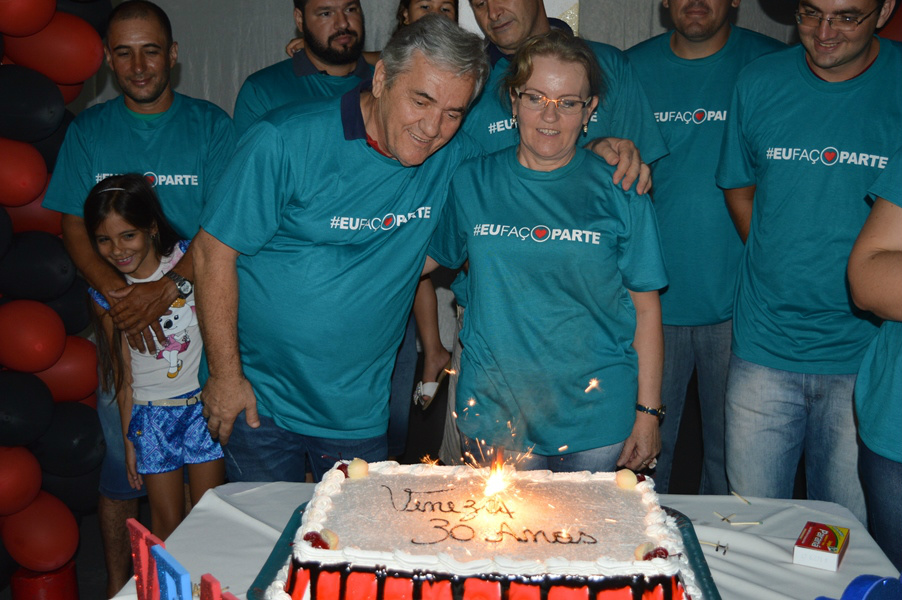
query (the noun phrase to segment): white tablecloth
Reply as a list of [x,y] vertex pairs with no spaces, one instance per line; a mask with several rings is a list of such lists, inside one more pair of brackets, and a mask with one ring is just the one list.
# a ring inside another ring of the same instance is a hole
[[[733,496],[701,496],[661,495],[661,504],[680,511],[692,520],[699,541],[728,545],[726,553],[702,543],[702,549],[723,600],[749,600],[812,599],[820,595],[838,599],[849,582],[860,574],[873,574],[886,577],[899,577],[898,573],[864,528],[847,509],[833,503],[749,498],[750,506]],[[208,492],[166,542],[167,549],[191,574],[192,582],[199,582],[201,574],[210,573],[239,598],[243,599],[295,509],[312,497],[313,484],[279,483],[234,483],[224,485]],[[793,545],[803,526],[810,520],[850,528],[850,545],[837,573],[792,564]],[[761,521],[762,525],[732,526],[715,515],[715,511],[725,516],[736,513],[732,520],[747,522]],[[115,598],[136,600],[134,581],[129,583]]]

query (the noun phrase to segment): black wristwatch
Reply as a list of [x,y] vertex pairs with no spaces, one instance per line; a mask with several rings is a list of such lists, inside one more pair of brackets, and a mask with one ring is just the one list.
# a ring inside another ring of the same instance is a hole
[[656,409],[650,408],[643,405],[637,403],[636,408],[637,411],[642,412],[649,414],[658,418],[659,422],[663,420],[666,412],[666,407],[662,405],[660,408]]
[[174,282],[178,291],[180,298],[185,299],[193,292],[193,284],[188,280],[173,271],[167,271],[164,275]]

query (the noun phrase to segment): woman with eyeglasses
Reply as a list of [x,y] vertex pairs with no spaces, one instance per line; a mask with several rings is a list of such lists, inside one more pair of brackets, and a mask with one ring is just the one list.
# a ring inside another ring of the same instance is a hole
[[467,311],[461,335],[463,349],[456,401],[457,426],[462,434],[462,451],[469,462],[490,463],[496,448],[504,448],[506,457],[519,460],[516,468],[561,471],[613,471],[618,464],[638,471],[651,465],[660,448],[659,426],[663,338],[658,290],[667,284],[654,213],[650,199],[612,184],[613,168],[578,144],[602,95],[603,77],[591,49],[570,34],[555,30],[528,40],[514,56],[504,86],[520,136],[520,145],[462,165],[453,180],[447,205],[428,252],[427,270],[436,262],[455,268],[469,262]]

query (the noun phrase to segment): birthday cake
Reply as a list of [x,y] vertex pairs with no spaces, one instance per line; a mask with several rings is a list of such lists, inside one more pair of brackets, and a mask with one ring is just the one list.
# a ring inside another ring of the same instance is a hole
[[682,540],[672,518],[661,509],[651,481],[618,477],[613,473],[560,473],[506,470],[501,492],[487,493],[488,470],[461,466],[405,465],[390,462],[354,464],[340,463],[326,474],[306,507],[293,544],[293,554],[264,595],[269,600],[396,600],[515,600],[700,599],[684,554]]

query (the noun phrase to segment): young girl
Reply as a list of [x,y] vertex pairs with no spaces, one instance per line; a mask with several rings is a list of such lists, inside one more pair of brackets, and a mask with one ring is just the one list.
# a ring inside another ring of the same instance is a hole
[[[109,344],[99,344],[102,365],[110,365],[113,370],[126,448],[126,466],[131,484],[136,490],[146,483],[150,503],[153,533],[164,541],[185,516],[183,465],[187,465],[191,503],[196,503],[205,491],[224,482],[224,461],[220,445],[211,438],[204,421],[197,373],[202,351],[202,342],[195,312],[193,290],[185,297],[179,297],[159,320],[168,341],[146,354],[130,349],[106,312],[109,306],[101,294],[92,289],[90,294],[103,311],[98,310]],[[174,267],[187,250],[188,242],[182,241],[165,218],[154,192],[142,175],[129,174],[106,178],[92,189],[84,205],[84,222],[95,251],[124,275],[130,285],[157,280]]]

